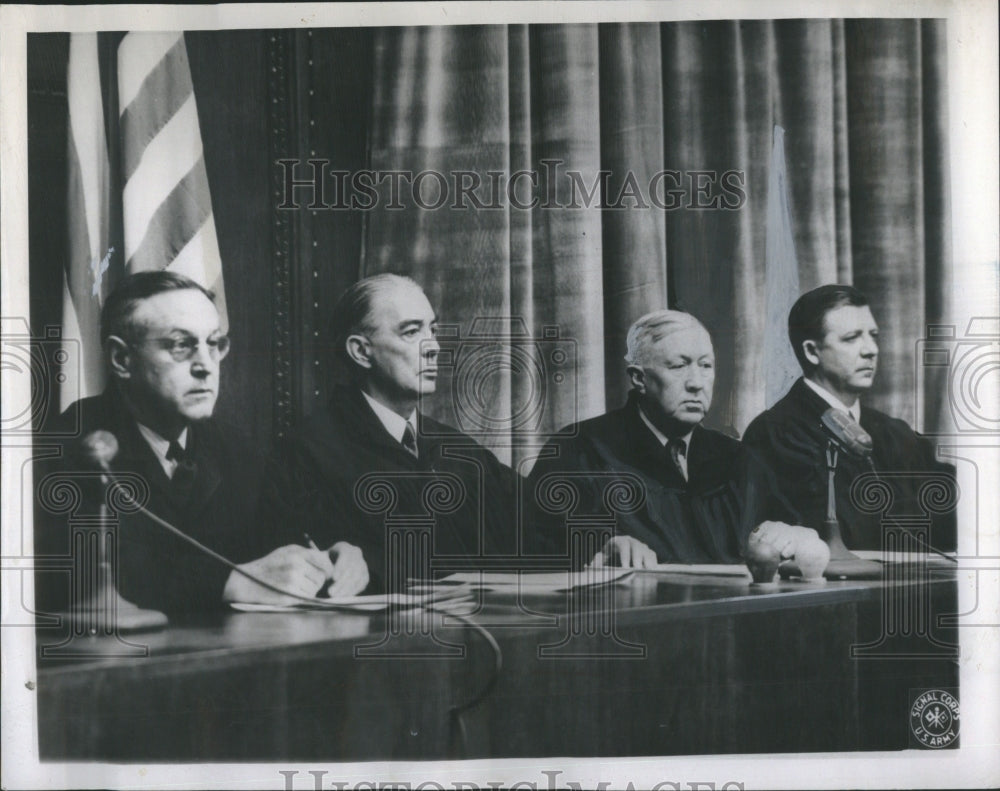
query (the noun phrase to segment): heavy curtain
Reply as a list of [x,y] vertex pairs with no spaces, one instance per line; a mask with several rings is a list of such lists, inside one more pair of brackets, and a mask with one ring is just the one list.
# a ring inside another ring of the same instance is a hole
[[[765,407],[765,259],[768,170],[775,125],[784,129],[788,192],[800,287],[805,290],[827,282],[851,282],[868,294],[881,329],[881,368],[870,404],[909,421],[915,420],[915,344],[930,323],[943,321],[948,284],[945,23],[934,20],[787,20],[583,25],[391,28],[374,31],[369,157],[373,171],[437,171],[453,186],[458,170],[483,176],[475,195],[492,207],[488,172],[539,174],[519,179],[514,199],[521,205],[539,197],[534,208],[519,208],[504,198],[498,208],[453,208],[451,203],[433,210],[442,182],[429,177],[422,180],[423,203],[390,198],[391,179],[380,183],[377,207],[365,213],[361,274],[391,271],[410,275],[423,284],[444,323],[458,324],[463,341],[478,326],[513,328],[516,348],[521,325],[537,340],[557,326],[576,386],[539,385],[539,372],[500,362],[476,382],[476,408],[495,415],[497,427],[538,400],[538,437],[567,423],[619,406],[628,388],[623,359],[627,327],[640,314],[671,305],[697,314],[713,335],[717,358],[715,400],[707,423],[738,433]],[[568,209],[571,170],[588,191],[608,171],[599,198]],[[520,462],[530,452],[511,448],[501,429],[486,440],[504,457]],[[434,402],[440,416],[453,417],[445,394]],[[653,205],[646,190],[652,182],[661,206]]]

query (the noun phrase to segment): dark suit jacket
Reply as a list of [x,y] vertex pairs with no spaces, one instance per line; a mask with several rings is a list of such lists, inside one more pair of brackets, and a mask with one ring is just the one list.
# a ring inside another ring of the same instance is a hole
[[567,552],[565,517],[556,520],[546,517],[537,497],[539,487],[549,475],[566,475],[581,488],[581,500],[575,510],[579,514],[607,512],[604,490],[609,479],[594,473],[622,473],[634,476],[640,483],[644,502],[637,511],[617,515],[617,533],[633,536],[652,548],[660,562],[706,563],[738,563],[742,558],[747,537],[755,526],[766,519],[796,522],[796,515],[776,491],[773,479],[760,460],[737,440],[699,425],[692,432],[688,453],[688,481],[670,462],[665,449],[641,419],[637,400],[632,395],[624,407],[566,429],[548,445],[532,471],[525,490],[533,501],[536,531],[532,551]]
[[[418,459],[414,457],[388,433],[358,388],[337,388],[327,408],[309,417],[277,450],[269,499],[286,516],[284,520],[298,531],[307,531],[321,547],[342,539],[361,547],[369,567],[372,591],[384,585],[390,566],[398,571],[406,561],[387,557],[386,541],[388,525],[431,525],[433,555],[468,558],[510,550],[513,545],[514,515],[512,496],[514,475],[491,452],[458,431],[422,415],[418,422]],[[428,570],[412,567],[402,576],[420,576]]]
[[[828,487],[825,455],[828,441],[819,420],[830,405],[803,381],[799,379],[782,399],[751,422],[744,435],[744,442],[761,453],[774,470],[786,495],[801,514],[805,525],[819,528],[825,519]],[[860,423],[873,439],[872,460],[876,470],[892,488],[894,496],[893,512],[898,514],[918,508],[917,493],[929,472],[954,478],[954,467],[936,461],[932,444],[919,436],[903,421],[862,405]],[[845,544],[852,549],[881,549],[882,519],[879,514],[864,513],[851,498],[851,487],[857,477],[870,472],[869,464],[858,458],[839,452],[835,480],[838,516]],[[946,550],[955,548],[954,512],[934,517],[931,542],[938,549]]]
[[[237,564],[261,557],[276,546],[271,528],[261,524],[255,496],[261,491],[264,462],[261,454],[232,430],[212,420],[189,425],[187,449],[197,468],[197,475],[187,496],[179,495],[113,387],[102,395],[81,400],[65,416],[80,408],[80,437],[99,429],[113,433],[120,447],[111,465],[113,472],[138,474],[145,482],[149,492],[148,509]],[[122,515],[117,530],[118,557],[117,583],[120,594],[138,605],[169,612],[211,610],[222,606],[221,595],[230,570],[140,514]],[[67,555],[69,536],[66,514],[57,517],[37,505],[36,543],[45,553]],[[62,475],[92,468],[81,460],[75,442],[66,445],[62,458],[41,470]],[[85,486],[86,497],[76,513],[96,513],[96,499],[102,495],[98,486]],[[42,593],[50,607],[66,598],[65,578]]]

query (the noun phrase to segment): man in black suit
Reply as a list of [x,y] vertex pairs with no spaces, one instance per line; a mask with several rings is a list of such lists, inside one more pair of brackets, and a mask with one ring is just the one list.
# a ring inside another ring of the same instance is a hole
[[[430,556],[472,559],[508,549],[513,543],[512,473],[491,452],[458,431],[417,412],[421,398],[435,393],[438,367],[437,316],[421,288],[412,279],[392,274],[368,277],[349,287],[332,310],[335,361],[348,380],[336,388],[326,408],[314,413],[287,441],[275,460],[283,478],[275,490],[282,503],[315,535],[326,539],[342,534],[362,548],[378,585],[396,587],[408,578],[428,575]],[[402,528],[408,524],[424,536],[411,539],[388,539],[392,525]]]
[[[836,509],[843,540],[849,549],[882,549],[882,515],[861,510],[851,492],[857,478],[874,470],[892,490],[894,513],[919,513],[918,495],[921,485],[954,478],[954,467],[937,461],[933,445],[918,435],[904,422],[861,404],[860,397],[871,389],[878,366],[878,327],[865,296],[852,286],[826,284],[801,296],[791,309],[788,322],[790,340],[804,374],[781,400],[753,420],[744,434],[744,443],[758,450],[773,468],[785,492],[802,516],[803,524],[820,528],[826,516],[828,492],[827,449],[829,440],[821,425],[821,417],[830,407],[847,413],[873,438],[871,461],[839,451],[835,478]],[[930,545],[941,550],[955,549],[954,512],[934,515]]]
[[614,563],[642,568],[661,562],[702,563],[741,563],[752,530],[789,558],[792,544],[816,532],[777,520],[795,521],[796,516],[777,492],[766,466],[737,440],[701,425],[712,400],[715,370],[714,351],[709,333],[692,315],[671,309],[645,315],[634,323],[627,334],[627,369],[633,388],[624,407],[564,429],[538,459],[525,490],[535,499],[536,525],[548,533],[547,539],[535,543],[563,555],[567,550],[566,532],[560,523],[545,518],[539,505],[545,486],[563,476],[582,492],[578,513],[599,512],[614,500],[604,494],[609,472],[623,474],[640,492],[641,505],[617,515],[617,532],[593,558],[593,564]]
[[[101,335],[110,383],[103,394],[79,401],[62,415],[62,421],[78,420],[81,438],[99,430],[112,433],[119,447],[109,466],[114,473],[140,476],[149,492],[148,509],[265,582],[297,595],[312,596],[329,584],[331,594],[353,594],[367,585],[367,571],[359,549],[340,542],[326,552],[300,545],[280,545],[273,525],[260,518],[255,494],[261,491],[264,472],[263,456],[251,443],[212,417],[219,389],[220,363],[230,349],[211,293],[184,276],[167,271],[137,273],[124,280],[106,300],[101,317]],[[140,513],[123,515],[118,530],[117,586],[124,598],[141,606],[166,611],[198,611],[219,608],[225,601],[282,602],[292,600],[265,588],[184,541]],[[42,508],[36,539],[42,553],[67,554],[66,530]],[[64,473],[86,469],[78,443],[68,443],[59,467]],[[64,597],[50,593],[49,602]]]

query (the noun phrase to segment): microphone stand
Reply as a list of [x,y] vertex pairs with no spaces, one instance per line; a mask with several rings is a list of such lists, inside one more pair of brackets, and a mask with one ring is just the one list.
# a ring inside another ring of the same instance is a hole
[[844,543],[836,510],[836,500],[835,477],[838,459],[838,448],[835,442],[830,438],[826,451],[828,483],[827,513],[820,532],[820,536],[830,549],[830,561],[823,576],[832,579],[859,578],[881,578],[882,566],[874,561],[863,560],[849,550]]
[[84,596],[71,607],[70,617],[74,634],[111,636],[120,633],[155,630],[165,627],[168,621],[166,615],[158,611],[142,609],[122,597],[116,589],[111,563],[108,556],[108,549],[113,537],[109,527],[112,519],[107,500],[112,483],[103,463],[100,480],[102,496],[98,514],[99,523],[96,570],[93,567],[94,557],[92,536],[84,536],[83,556],[85,562],[76,568],[80,578],[74,585],[74,590],[84,592]]

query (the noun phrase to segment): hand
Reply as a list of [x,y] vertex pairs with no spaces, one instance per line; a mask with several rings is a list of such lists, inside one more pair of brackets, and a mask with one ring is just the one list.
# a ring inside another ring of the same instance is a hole
[[794,557],[798,546],[819,539],[817,531],[811,528],[774,521],[764,521],[750,534],[748,545],[768,545],[777,550],[782,560],[786,560]]
[[356,546],[342,541],[334,544],[328,551],[329,558],[333,561],[332,582],[328,591],[329,597],[351,596],[361,593],[367,586],[369,582],[369,572],[361,550]]
[[630,536],[615,536],[606,543],[601,551],[597,552],[591,562],[591,567],[601,567],[605,565],[618,565],[624,568],[651,568],[657,565],[657,558],[655,552],[644,543]]
[[[263,557],[237,567],[274,586],[290,593],[309,598],[314,597],[328,581],[334,579],[334,566],[328,554],[317,549],[293,545],[286,545],[275,550]],[[299,600],[291,596],[281,594],[265,588],[237,571],[233,571],[227,580],[223,593],[223,601],[268,604],[292,604]]]

